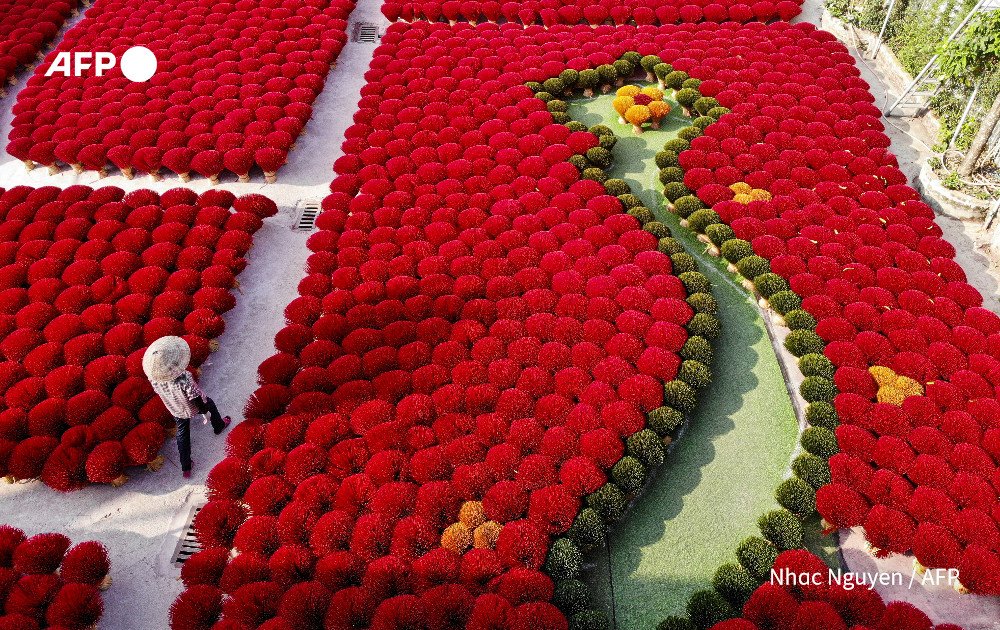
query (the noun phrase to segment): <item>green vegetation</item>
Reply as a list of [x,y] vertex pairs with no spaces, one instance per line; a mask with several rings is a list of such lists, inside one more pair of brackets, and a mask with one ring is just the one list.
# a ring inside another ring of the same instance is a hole
[[[996,61],[1000,53],[1000,11],[985,12],[973,19],[963,35],[949,45],[945,45],[946,39],[975,5],[977,0],[898,0],[895,5],[886,30],[884,45],[894,53],[902,66],[912,76],[916,76],[934,53],[942,53],[939,76],[944,80],[944,89],[938,90],[929,105],[941,122],[938,149],[943,151],[952,135],[975,85],[979,86],[974,107],[956,139],[955,148],[963,151],[969,149],[992,105],[1000,99],[1000,64]],[[885,17],[887,6],[882,0],[826,0],[826,8],[836,17],[877,34]]]

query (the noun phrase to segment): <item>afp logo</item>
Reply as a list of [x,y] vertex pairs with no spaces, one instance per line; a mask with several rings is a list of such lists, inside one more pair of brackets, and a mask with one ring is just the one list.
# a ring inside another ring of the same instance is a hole
[[[69,77],[102,76],[117,65],[115,54],[108,52],[64,51],[56,54],[55,59],[45,72],[45,76],[59,75]],[[126,78],[134,82],[146,82],[156,73],[158,63],[154,53],[146,47],[136,46],[130,48],[123,53],[121,59],[121,71]]]

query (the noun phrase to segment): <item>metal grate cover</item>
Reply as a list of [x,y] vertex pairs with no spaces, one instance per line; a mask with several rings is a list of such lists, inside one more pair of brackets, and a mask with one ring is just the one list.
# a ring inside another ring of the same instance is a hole
[[321,205],[319,201],[313,200],[304,200],[299,206],[296,218],[294,223],[292,229],[296,231],[311,231],[315,229],[315,221],[321,210]]
[[198,505],[192,507],[183,529],[181,530],[175,550],[171,560],[172,564],[179,567],[193,555],[202,549],[201,544],[197,541],[193,526],[193,521],[204,505]]
[[353,25],[351,40],[352,42],[371,43],[376,43],[382,36],[377,25],[372,22],[358,22]]

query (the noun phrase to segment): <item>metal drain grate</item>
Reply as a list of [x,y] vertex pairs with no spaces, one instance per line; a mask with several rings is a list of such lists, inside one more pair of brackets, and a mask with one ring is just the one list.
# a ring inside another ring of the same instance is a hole
[[382,36],[377,25],[371,22],[358,22],[353,25],[351,40],[352,42],[371,43],[376,43]]
[[193,521],[204,505],[198,505],[192,507],[189,515],[179,537],[171,562],[175,566],[181,566],[193,555],[201,550],[202,548],[196,537],[193,527]]
[[292,229],[296,231],[311,231],[315,229],[315,222],[317,217],[321,211],[321,205],[319,201],[315,200],[303,200],[299,205],[297,209],[296,216]]

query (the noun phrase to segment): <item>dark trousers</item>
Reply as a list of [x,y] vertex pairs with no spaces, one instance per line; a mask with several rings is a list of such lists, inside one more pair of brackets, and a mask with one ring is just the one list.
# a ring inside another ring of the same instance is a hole
[[[189,471],[192,466],[191,457],[190,418],[179,418],[175,417],[177,432],[176,439],[182,471]],[[216,405],[212,399],[207,398],[204,407],[209,414],[212,426],[216,435],[220,434],[225,428],[221,415]]]

